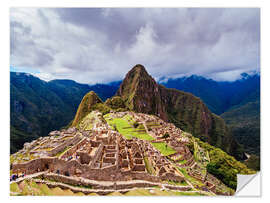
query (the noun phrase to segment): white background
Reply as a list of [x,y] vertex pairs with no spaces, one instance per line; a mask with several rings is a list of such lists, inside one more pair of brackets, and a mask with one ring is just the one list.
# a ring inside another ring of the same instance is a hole
[[[73,202],[77,201],[100,202],[108,201],[129,202],[153,201],[158,202],[196,202],[200,201],[207,202],[237,202],[241,201],[246,202],[265,202],[270,196],[270,192],[268,183],[270,180],[270,158],[269,160],[270,137],[269,128],[270,124],[269,120],[270,112],[270,77],[269,73],[270,67],[269,60],[270,56],[270,52],[269,48],[270,44],[270,33],[269,29],[270,25],[270,14],[269,1],[255,0],[196,0],[147,0],[89,0],[2,0],[0,10],[0,42],[0,68],[1,72],[0,77],[1,88],[0,95],[0,112],[1,140],[0,144],[1,156],[0,164],[1,176],[0,193],[1,202],[8,201],[47,202]],[[262,148],[261,157],[262,166],[261,169],[261,191],[262,197],[258,198],[234,197],[145,197],[57,197],[9,197],[9,190],[9,126],[10,119],[9,112],[9,86],[9,11],[9,7],[257,7],[261,8],[261,150]]]

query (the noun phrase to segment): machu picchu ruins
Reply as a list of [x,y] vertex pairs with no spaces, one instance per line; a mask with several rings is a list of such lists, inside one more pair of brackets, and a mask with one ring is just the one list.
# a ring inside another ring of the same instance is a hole
[[18,184],[26,180],[30,180],[40,184],[46,184],[50,187],[54,187],[67,188],[74,192],[81,192],[85,194],[95,193],[103,195],[118,192],[125,194],[137,188],[149,189],[158,187],[162,191],[169,190],[179,192],[194,193],[202,195],[212,195],[221,194],[221,190],[223,195],[231,195],[231,190],[215,177],[207,173],[205,165],[209,160],[207,153],[203,153],[203,149],[199,149],[200,159],[195,158],[188,148],[187,144],[193,141],[192,135],[183,131],[172,124],[165,122],[156,116],[128,111],[124,112],[116,112],[112,111],[104,115],[96,110],[91,112],[80,122],[78,126],[51,132],[48,137],[42,137],[29,143],[25,143],[24,148],[11,156],[11,169],[13,174],[23,174],[23,176],[11,181]]

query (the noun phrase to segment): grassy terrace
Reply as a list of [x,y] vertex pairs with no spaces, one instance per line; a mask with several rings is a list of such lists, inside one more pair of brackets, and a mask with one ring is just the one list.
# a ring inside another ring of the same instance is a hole
[[63,151],[58,152],[55,156],[58,157],[60,157],[72,147],[73,146],[66,146]]
[[93,127],[93,125],[96,119],[95,114],[91,112],[92,113],[90,113],[84,117],[80,123],[78,125],[80,129],[87,130],[91,130]]
[[162,155],[167,156],[168,156],[172,154],[176,153],[176,151],[165,143],[166,142],[161,142],[157,143],[151,143],[156,149],[160,151]]
[[154,140],[154,138],[148,134],[146,132],[142,125],[140,125],[136,128],[135,129],[132,125],[134,122],[131,117],[127,115],[122,118],[113,118],[113,120],[110,116],[110,114],[106,114],[104,117],[108,124],[114,128],[126,138],[128,139],[132,139],[132,137],[135,137],[143,140],[147,140],[149,141]]
[[[74,192],[69,189],[62,189],[59,187],[55,187],[51,188],[49,187],[45,184],[41,183],[37,183],[33,181],[28,181],[24,180],[23,182],[19,184],[15,183],[10,184],[10,191],[12,192],[11,195],[22,196],[20,195],[49,196],[88,196],[99,195],[95,193],[91,193],[87,195],[81,192]],[[182,191],[174,191],[166,190],[162,191],[159,187],[153,187],[150,193],[150,190],[141,188],[135,189],[125,193],[115,192],[107,194],[106,196],[123,196],[121,195],[128,196],[180,196],[185,195],[192,196],[205,195],[195,191],[180,192]]]
[[24,154],[24,155],[20,153],[17,153],[10,156],[10,161],[11,165],[13,163],[21,163],[29,161],[35,159],[36,157],[28,152]]
[[204,186],[204,184],[200,181],[188,175],[187,171],[186,170],[186,169],[178,167],[176,167],[184,176],[186,179],[192,183],[192,185],[196,186],[196,185],[200,187]]
[[177,161],[178,164],[184,164],[188,161],[184,159],[184,160]]
[[146,125],[148,129],[157,128],[161,127],[160,126],[160,124],[156,122],[147,122]]
[[170,181],[166,181],[168,182],[164,181],[164,182],[172,185],[181,186],[188,186],[188,183],[187,182],[183,180],[182,182]]

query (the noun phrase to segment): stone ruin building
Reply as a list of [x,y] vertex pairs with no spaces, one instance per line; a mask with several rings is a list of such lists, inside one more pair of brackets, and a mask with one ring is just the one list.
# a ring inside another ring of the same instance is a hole
[[[205,181],[205,177],[191,169],[197,165],[191,153],[185,144],[190,138],[181,136],[182,131],[171,124],[166,123],[156,117],[138,113],[128,112],[119,112],[111,115],[117,117],[122,117],[129,113],[136,121],[141,123],[146,127],[146,131],[156,139],[151,142],[165,142],[177,152],[168,156],[164,156],[148,141],[135,138],[127,139],[118,132],[112,129],[108,124],[101,121],[94,123],[93,128],[87,131],[74,128],[70,128],[66,130],[56,131],[51,132],[48,137],[38,139],[30,143],[26,143],[23,149],[18,152],[30,156],[29,160],[25,160],[14,162],[11,167],[14,173],[18,173],[22,172],[28,175],[37,173],[43,171],[61,176],[76,177],[100,181],[118,181],[141,180],[154,182],[171,181],[180,182],[186,179],[175,167],[186,167],[191,168],[188,172],[191,176],[203,181]],[[213,191],[215,189],[211,181],[207,181],[207,187]],[[153,168],[151,172],[147,170],[146,162],[150,163]],[[170,134],[170,138],[165,139],[161,137],[166,133]],[[183,164],[177,163],[183,159],[188,160]],[[151,130],[147,129],[148,123],[152,123]]]

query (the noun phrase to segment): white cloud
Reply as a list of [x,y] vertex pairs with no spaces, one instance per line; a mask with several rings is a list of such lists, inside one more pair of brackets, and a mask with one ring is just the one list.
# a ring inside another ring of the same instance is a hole
[[44,79],[72,79],[82,83],[109,82],[122,79],[127,72],[137,63],[143,64],[151,75],[157,78],[164,77],[174,77],[178,75],[186,75],[197,74],[221,80],[228,80],[239,77],[240,73],[259,69],[260,31],[260,9],[111,9],[49,9],[27,8],[12,8],[10,13],[11,29],[11,65],[15,67],[26,67],[37,70],[39,76]]

